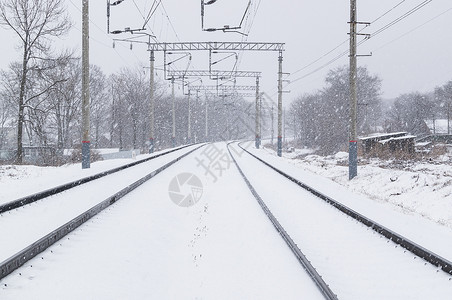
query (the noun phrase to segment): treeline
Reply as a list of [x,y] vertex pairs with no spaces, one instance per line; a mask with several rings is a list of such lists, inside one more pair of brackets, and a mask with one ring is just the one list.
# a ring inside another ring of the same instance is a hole
[[[443,118],[450,118],[450,108],[452,101],[452,81],[438,87],[432,92],[424,94],[416,92],[401,95],[392,101],[381,101],[381,79],[376,75],[371,75],[365,67],[359,67],[357,80],[358,90],[357,128],[359,137],[378,132],[390,132],[405,131],[418,136],[427,135],[429,131],[424,120],[433,120]],[[299,145],[317,149],[319,153],[330,154],[339,151],[347,151],[350,128],[349,67],[340,67],[330,71],[325,78],[326,86],[322,89],[315,93],[300,96],[292,103],[286,118],[286,125],[293,134]]]
[[[99,67],[92,65],[90,69],[90,121],[91,143],[93,148],[113,147],[123,149],[141,149],[145,151],[149,148],[150,130],[150,87],[149,74],[144,72],[141,67],[123,69],[116,74],[106,76]],[[29,73],[24,104],[24,140],[27,145],[55,147],[60,150],[78,147],[81,141],[81,72],[80,59],[71,58],[57,63],[43,71]],[[242,138],[252,136],[250,115],[254,106],[238,96],[219,97],[213,94],[206,94],[202,91],[191,91],[190,99],[191,115],[191,142],[212,141]],[[9,70],[0,71],[0,128],[17,128],[18,119],[18,85],[20,74],[19,64],[13,64]],[[169,147],[172,143],[172,99],[168,82],[157,82],[155,97],[155,140],[157,149]],[[181,97],[181,83],[176,87],[179,96],[175,97],[176,131],[176,145],[188,143],[188,89],[184,87],[186,95]],[[0,148],[11,148],[16,146],[3,135],[0,139]],[[206,102],[207,105],[208,136],[206,136]]]

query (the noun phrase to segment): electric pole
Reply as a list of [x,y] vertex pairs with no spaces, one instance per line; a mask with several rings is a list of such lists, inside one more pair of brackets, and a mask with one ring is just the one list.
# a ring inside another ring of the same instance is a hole
[[205,142],[207,142],[209,141],[208,136],[208,98],[206,93],[205,98]]
[[154,78],[155,74],[154,65],[155,60],[154,51],[151,50],[150,53],[150,139],[149,152],[150,154],[154,152],[154,147],[155,147],[154,143],[155,133],[155,123],[154,108],[155,98],[154,100],[155,91]]
[[188,93],[188,142],[190,145],[191,141],[191,108],[190,97],[191,91],[189,88]]
[[263,144],[262,143],[262,125],[263,121],[262,114],[262,93],[260,93],[259,96],[259,145]]
[[274,106],[272,101],[271,116],[271,143],[273,146],[274,140]]
[[282,121],[283,127],[283,141],[285,144],[287,136],[286,135],[286,110],[284,107],[283,112],[283,116],[282,120],[284,121]]
[[200,106],[199,101],[199,90],[197,90],[196,93],[196,103],[194,112],[195,114],[195,128],[194,139],[194,143],[197,143],[198,141],[198,136],[199,130],[200,128],[198,124],[199,110]]
[[260,145],[259,126],[260,119],[259,112],[259,77],[256,77],[256,101],[255,105],[256,109],[255,116],[255,145],[256,149],[259,149]]
[[282,117],[283,112],[282,103],[282,95],[283,91],[282,82],[282,64],[283,60],[282,51],[280,51],[278,60],[279,64],[278,81],[278,141],[277,154],[280,158],[282,155],[282,137],[283,133],[282,122]]
[[89,0],[82,0],[82,46],[82,169],[90,168],[90,129],[89,131],[90,123],[90,104],[89,81]]
[[172,92],[172,147],[175,147],[176,145],[176,126],[175,107],[175,81],[174,77],[171,78]]
[[357,164],[358,160],[357,155],[357,90],[357,48],[356,39],[357,35],[356,31],[357,25],[357,9],[356,0],[351,0],[350,19],[350,71],[349,75],[350,87],[350,128],[349,151],[349,178],[350,180],[357,176]]

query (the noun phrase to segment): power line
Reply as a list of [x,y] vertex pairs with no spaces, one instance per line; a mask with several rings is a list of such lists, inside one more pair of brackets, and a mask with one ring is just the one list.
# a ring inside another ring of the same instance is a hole
[[[262,0],[259,0],[259,1],[254,11],[254,14],[249,24],[250,24],[248,30],[245,29],[245,35],[243,35],[241,40],[242,42],[246,42],[251,31],[257,14]],[[242,59],[242,55],[243,51],[240,51],[238,55],[239,55],[239,59],[236,65],[236,68],[239,68],[239,66],[241,63]],[[247,26],[250,13],[251,9],[247,14],[246,20],[245,23],[245,27]]]
[[391,12],[406,1],[407,0],[403,0],[397,4],[393,7],[371,22],[372,24],[376,22]]
[[[343,45],[349,42],[349,39],[346,39],[338,45],[315,60],[302,67],[291,74],[292,75],[296,74],[308,68],[318,62],[332,53]],[[403,0],[397,4],[393,7],[381,15],[371,22],[371,24],[377,22],[385,16],[394,10],[399,6],[407,0]],[[330,64],[328,64],[319,68],[314,72],[309,73],[309,76],[310,75],[322,69],[328,65]],[[335,62],[338,59],[344,55],[342,53],[339,58],[335,59],[330,62],[331,63]],[[358,32],[361,33],[363,29]],[[307,77],[306,75],[302,78]]]
[[248,31],[247,32],[247,37],[251,31],[252,27],[253,27],[255,19],[259,9],[262,0],[259,0],[259,1],[255,9],[253,17],[252,16]]
[[161,6],[160,6],[164,12],[175,35],[178,41],[180,41],[180,39],[176,31],[170,18],[169,17],[169,16],[163,3],[163,1],[159,1],[161,2]]
[[396,41],[406,36],[424,26],[439,18],[447,13],[452,10],[452,7],[425,22],[409,31],[396,38],[376,49],[377,50],[379,50]]
[[[381,28],[376,31],[368,37],[362,40],[358,44],[358,46],[366,42],[371,38],[385,31],[422,8],[428,4],[432,2],[432,0],[425,0],[410,10],[394,20],[390,22]],[[323,65],[308,73],[296,79],[291,81],[289,85],[293,83],[303,79],[319,71],[332,64],[341,58],[348,54],[348,50],[343,52],[334,58]],[[318,62],[332,53],[343,45],[348,42],[348,38],[340,44],[317,59],[291,74],[292,75],[304,70]],[[378,21],[398,7],[407,0],[403,0],[374,20],[373,23]]]
[[145,21],[145,23],[143,27],[146,27],[148,24],[150,20],[155,13],[158,7],[161,3],[162,0],[161,0],[158,2],[157,2],[158,0],[154,0],[154,1],[150,9],[149,8],[149,13]]
[[370,38],[375,36],[387,30],[388,29],[401,21],[419,10],[425,6],[433,1],[434,0],[424,0],[423,2],[419,4],[415,7],[401,16],[392,21],[376,31],[370,35]]
[[[327,56],[332,53],[343,45],[349,41],[347,40],[346,40],[340,44],[317,59],[308,64],[303,67],[292,73],[292,75],[296,74],[304,70],[318,62]],[[342,57],[342,56],[343,55],[339,56]]]
[[[161,3],[161,0],[154,0],[152,4],[146,17],[145,17],[143,13],[138,6],[135,0],[132,1],[140,14],[144,21],[144,23],[142,27],[143,29],[146,28],[150,20],[154,14],[158,7]],[[153,29],[149,28],[151,31],[152,33],[152,30]],[[146,11],[146,8],[143,10]]]

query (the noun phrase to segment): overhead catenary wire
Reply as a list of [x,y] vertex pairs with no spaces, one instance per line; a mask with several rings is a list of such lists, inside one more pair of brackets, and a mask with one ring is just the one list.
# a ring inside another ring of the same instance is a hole
[[[141,10],[138,6],[135,0],[132,0],[134,4],[134,5],[138,11],[142,18],[144,22],[144,25],[142,27],[143,31],[145,29],[149,21],[152,16],[153,15],[149,16],[149,19],[146,18]],[[156,36],[155,35],[151,28],[149,27],[148,28],[153,36]],[[155,38],[153,37],[152,38],[155,40]]]
[[161,8],[165,14],[168,21],[175,35],[177,40],[180,41],[180,39],[170,18],[169,17],[169,16],[164,5],[163,1],[159,1],[161,2],[160,8],[161,6]]
[[[254,21],[257,15],[262,0],[259,0],[259,1],[255,7],[253,16],[249,22],[248,21],[251,13],[251,9],[249,10],[245,19],[245,35],[242,35],[241,43],[242,42],[246,42],[248,39],[254,23]],[[235,66],[237,70],[241,64],[243,51],[240,51],[238,55],[240,57],[239,58]],[[251,0],[250,2],[251,6],[253,3]]]
[[162,0],[154,0],[154,1],[150,9],[149,10],[148,16],[146,17],[145,22],[143,26],[144,29],[148,24],[150,20],[155,13],[158,7],[161,3]]

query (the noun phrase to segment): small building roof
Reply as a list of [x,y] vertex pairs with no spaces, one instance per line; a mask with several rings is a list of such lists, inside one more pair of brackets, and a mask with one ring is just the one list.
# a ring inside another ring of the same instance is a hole
[[379,141],[379,143],[385,144],[386,143],[392,141],[398,141],[408,139],[406,140],[411,139],[415,140],[414,139],[417,137],[413,135],[405,135],[407,136],[395,137],[384,140]]
[[366,137],[360,137],[359,139],[363,141],[370,140],[384,140],[393,137],[398,137],[405,136],[409,133],[405,132],[397,132],[393,133],[378,133],[372,134]]

